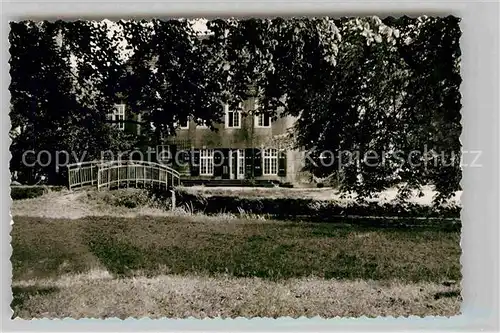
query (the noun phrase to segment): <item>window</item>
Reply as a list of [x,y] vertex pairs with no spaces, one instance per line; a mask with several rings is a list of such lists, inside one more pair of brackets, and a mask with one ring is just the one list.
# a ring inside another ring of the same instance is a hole
[[141,135],[141,126],[142,118],[141,114],[138,114],[137,117],[137,134],[138,136]]
[[264,150],[263,163],[263,175],[277,175],[278,171],[278,153],[277,149],[273,149],[269,148]]
[[238,149],[237,155],[238,159],[238,175],[240,179],[242,175],[243,177],[245,173],[245,150],[243,149]]
[[259,127],[264,128],[271,127],[271,120],[269,114],[262,113],[255,116],[255,127]]
[[[229,105],[225,104],[226,124],[226,128],[241,128],[241,111],[233,111],[235,110],[230,111],[229,109]],[[241,108],[241,103],[240,106]]]
[[116,127],[121,130],[125,130],[125,122],[124,124],[125,118],[125,104],[116,104],[113,112],[111,115],[110,120],[114,122]]
[[[255,116],[255,127],[259,128],[267,128],[271,127],[271,120],[269,114],[265,113],[260,113]],[[259,108],[258,100],[256,97],[254,100],[254,111],[257,112]]]
[[204,149],[200,151],[200,175],[211,176],[214,174],[214,150],[212,149]]

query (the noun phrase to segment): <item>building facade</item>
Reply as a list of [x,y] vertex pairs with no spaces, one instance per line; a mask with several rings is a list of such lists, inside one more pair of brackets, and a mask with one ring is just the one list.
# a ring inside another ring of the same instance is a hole
[[[295,117],[285,116],[274,120],[267,114],[252,115],[247,111],[255,110],[258,101],[254,98],[249,98],[241,104],[242,111],[230,110],[228,106],[224,105],[224,118],[219,123],[214,125],[215,131],[206,126],[199,125],[193,120],[178,125],[176,135],[164,138],[162,143],[157,147],[156,158],[162,162],[171,163],[181,174],[182,178],[194,180],[265,180],[284,183],[298,183],[305,177],[302,172],[303,164],[303,153],[293,147],[293,127],[296,121]],[[116,105],[115,113],[111,116],[119,129],[133,131],[140,135],[140,119],[135,118],[132,122],[135,126],[127,125],[127,114],[125,105]],[[120,124],[123,119],[124,123]]]

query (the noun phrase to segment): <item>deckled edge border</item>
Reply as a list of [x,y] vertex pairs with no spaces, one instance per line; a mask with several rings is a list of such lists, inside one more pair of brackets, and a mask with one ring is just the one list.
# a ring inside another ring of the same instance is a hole
[[[183,8],[179,10],[179,3],[163,3],[159,12],[157,6],[151,6],[147,12],[145,13],[143,8],[136,11],[129,9],[132,7],[127,4],[120,4],[122,14],[116,12],[121,10],[117,6],[109,3],[107,4],[113,6],[113,15],[118,15],[129,16],[134,13],[142,17],[152,17],[154,14],[162,11],[165,12],[169,9],[171,10],[172,16],[182,16],[178,14],[184,13],[189,15],[183,15],[188,17],[201,16],[217,16],[217,14],[226,16],[227,14],[232,13],[236,16],[246,16],[259,13],[262,15],[267,16],[268,8],[269,3],[261,3],[262,7],[258,10],[245,8],[233,3],[226,3],[226,7],[221,10],[220,6],[212,4],[208,7],[206,6],[203,8],[200,3],[196,4],[189,9]],[[391,4],[386,5],[383,10],[384,14],[380,14],[380,4],[374,4],[376,9],[371,11],[359,6],[359,4],[348,6],[347,10],[343,7],[342,11],[337,14],[331,16],[358,15],[377,14],[381,16],[392,15],[396,16],[393,12],[401,12],[401,15],[406,14],[410,12],[414,13],[418,11],[419,14],[425,12],[430,15],[434,14],[439,15],[454,14],[452,15],[460,16],[463,20],[460,26],[463,28],[464,19],[467,24],[472,24],[471,19],[463,7],[471,7],[471,4],[457,3],[444,3],[439,4],[428,2],[428,9],[424,10],[427,6],[420,4],[402,3],[400,2],[391,8]],[[2,261],[2,268],[3,276],[3,288],[2,295],[8,295],[3,299],[2,308],[2,315],[6,314],[5,308],[6,304],[9,314],[9,319],[12,314],[10,307],[10,301],[12,300],[12,296],[10,292],[11,274],[11,267],[10,258],[11,252],[10,239],[11,223],[7,224],[4,221],[2,228],[2,237],[8,237],[8,242],[2,241],[2,252],[3,256]],[[8,134],[10,127],[10,121],[8,113],[4,111],[9,109],[9,105],[10,95],[8,91],[8,84],[10,83],[8,68],[8,63],[7,63],[9,56],[8,51],[8,47],[4,46],[9,44],[7,40],[8,32],[8,19],[5,19],[5,12],[3,22],[6,29],[2,35],[4,48],[3,57],[4,61],[3,65],[4,71],[4,88],[3,97],[4,105],[2,117],[5,117],[3,123],[5,127],[4,135],[6,135],[2,149],[5,149],[5,155],[7,155],[6,161],[10,161],[10,153],[8,148],[10,144],[10,139],[8,138]],[[72,19],[79,15],[90,18],[92,12],[89,12],[89,8],[87,7],[82,11],[81,5],[76,7],[79,7],[76,12],[69,7],[75,5],[66,3],[68,6],[64,7],[57,3],[50,4],[43,4],[43,6],[49,7],[49,11],[44,11],[50,13],[49,15],[44,15],[37,17],[31,9],[31,15],[21,18],[26,18],[41,19],[45,18],[52,19],[53,16],[58,14],[63,16],[72,10]],[[465,245],[466,249],[462,249],[461,263],[463,268],[467,267],[466,263],[467,255],[464,256],[464,252],[473,250],[472,242],[468,235],[464,237],[469,230],[474,227],[471,223],[475,221],[464,221],[462,231],[461,245]],[[462,200],[463,207],[461,215],[462,218],[469,216],[472,211],[468,205],[468,200],[463,200],[469,196],[466,192],[471,190],[467,181],[469,173],[465,169],[461,183],[464,189],[465,195],[462,196]],[[424,323],[424,321],[431,320],[431,325],[427,326],[435,328],[438,323],[444,317],[427,317],[423,318],[411,316],[407,319],[416,319],[416,321],[409,322],[404,318],[402,324],[405,320],[409,324],[416,328],[421,327]],[[292,8],[293,13],[290,10],[290,3],[282,4],[280,5],[277,3],[275,4],[282,8],[277,8],[279,12],[283,14],[283,16],[290,16],[297,12],[297,9]],[[317,6],[321,4],[316,3],[315,6],[310,7],[314,10],[310,12],[307,10],[306,12],[302,11],[300,15],[314,15],[322,12],[326,13],[328,10],[321,7],[325,6]],[[264,328],[269,329],[271,323],[267,319],[259,318],[250,319],[242,318],[238,318],[234,321],[254,322],[256,323],[262,321],[265,323]],[[466,129],[466,125],[470,124],[469,121],[474,117],[473,112],[476,112],[471,108],[469,108],[469,115],[463,113],[462,125],[464,126],[464,130]],[[3,198],[2,203],[3,204],[7,202],[7,205],[3,206],[9,214],[8,221],[11,222],[10,209],[11,200],[10,197],[10,187],[8,192],[4,192],[9,196]],[[495,189],[491,192],[486,191],[486,194],[492,194],[494,199],[498,200],[498,175],[493,176],[491,180],[496,182],[494,183]],[[465,295],[470,295],[474,293],[467,290],[471,285],[467,285],[467,275],[463,273],[462,288],[462,294],[465,289],[466,291]],[[2,177],[2,182],[5,182],[5,186],[9,187],[10,179],[10,175],[7,164],[7,167],[4,173],[7,177]],[[124,322],[132,330],[140,328],[135,325],[130,325],[134,322],[144,322],[144,319],[140,320],[127,320]],[[467,134],[467,136],[463,130],[460,140],[464,145],[471,141],[467,139],[471,134]],[[464,91],[464,84],[461,87],[462,98],[470,98],[472,94],[467,89],[465,94]],[[493,149],[487,151],[494,154],[494,149],[498,149],[498,134],[491,139],[497,139],[497,141],[493,142]],[[469,59],[465,62],[465,66],[463,66],[464,62],[462,58],[462,77],[464,80],[464,70],[473,60]],[[489,216],[489,218],[493,217],[489,224],[498,223],[498,210],[494,212],[495,216]],[[79,325],[80,323],[85,324],[81,321],[89,322],[85,319],[78,320],[78,325],[71,328],[81,329],[85,329],[86,325]],[[498,110],[498,98],[495,100],[487,99],[488,102],[496,103],[497,105],[492,105],[492,111]],[[465,49],[463,42],[462,45],[462,51],[467,50],[462,54],[466,56],[474,54],[470,49]],[[370,319],[369,322],[364,322],[368,328],[374,328],[377,323]],[[224,330],[231,329],[231,327],[227,327],[229,323],[222,322],[219,330]],[[335,325],[341,324],[341,321],[350,321],[352,324],[352,318],[346,318],[339,321],[333,318]],[[283,328],[290,329],[295,326],[294,322],[289,325],[284,325],[276,328],[282,330]],[[496,155],[492,157],[497,159],[494,161],[488,160],[494,164],[494,166],[498,167],[498,151],[496,151]],[[378,318],[377,321],[392,321],[395,317],[385,317],[383,318]],[[67,322],[73,322],[73,319],[66,318],[62,320],[54,320],[54,322],[58,321]],[[294,319],[295,324],[299,324],[295,321],[300,321],[304,320],[307,321],[311,320],[304,317],[298,319]],[[190,327],[181,325],[177,326],[177,330],[187,329]],[[94,14],[94,19],[102,19],[103,12],[99,12],[96,18]],[[468,104],[463,100],[462,102],[464,107],[473,107],[475,105]],[[492,8],[497,10],[497,14],[493,19],[498,21],[498,7],[491,6]],[[480,17],[474,17],[477,25],[483,19]],[[456,327],[460,326],[460,322],[465,323],[463,320],[459,320],[452,327]],[[282,317],[274,321],[286,321],[290,318]],[[165,330],[167,322],[164,320],[163,325],[159,325],[157,328],[161,327]],[[31,321],[34,323],[38,321],[43,322],[52,321],[48,319],[44,319],[40,320]],[[107,320],[98,322],[115,322],[116,319],[109,319]],[[242,328],[246,330],[254,325],[244,325]],[[368,317],[358,317],[355,321],[363,320]],[[181,322],[186,320],[168,320],[171,322]],[[493,226],[492,231],[498,231],[498,226]],[[498,76],[498,67],[492,69]],[[204,325],[200,325],[197,329],[208,328]],[[310,329],[319,329],[314,325],[310,325]],[[477,126],[472,129],[476,130],[481,129],[481,126]],[[203,10],[210,15],[202,15],[201,13]],[[116,328],[124,329],[123,325],[113,327]],[[464,296],[464,305],[467,301],[467,296]],[[327,329],[332,327],[323,326],[322,330]],[[333,4],[331,12],[334,12],[335,4]],[[118,18],[116,17],[106,16],[114,20]],[[496,84],[497,90],[498,92],[498,81],[493,83]],[[177,6],[174,10],[171,6],[177,4]],[[398,317],[396,321],[401,321],[402,317]],[[492,119],[494,120],[498,120],[498,115]],[[273,16],[277,16],[279,14],[274,12]],[[491,84],[487,79],[485,84]],[[207,324],[208,324],[207,320],[201,320]],[[478,78],[475,83],[480,83]],[[3,4],[4,9],[8,5]],[[464,39],[462,34],[461,43]],[[358,328],[362,328],[363,326],[358,325]],[[92,328],[88,327],[86,328],[95,329],[93,325]],[[448,9],[443,9],[443,5],[447,8]],[[35,11],[39,16],[40,12]],[[468,38],[475,38],[469,35]],[[416,11],[414,7],[419,7]],[[498,252],[493,254],[498,256]],[[3,226],[8,225],[7,229]],[[139,6],[142,4],[138,3],[136,4]],[[8,4],[9,7],[14,4]],[[482,240],[478,239],[476,240],[480,242]],[[4,304],[7,299],[8,303]],[[28,4],[20,4],[24,6]],[[498,48],[496,51],[498,56]],[[494,128],[498,131],[498,127]],[[323,321],[331,321],[327,320],[323,319]],[[55,327],[51,328],[59,330]],[[104,325],[110,328],[109,325]],[[126,14],[122,12],[129,12]],[[498,278],[498,272],[496,272],[497,276]],[[498,286],[496,286],[497,290],[498,292]],[[498,306],[498,299],[497,301],[497,308]],[[370,7],[374,9],[374,6]],[[66,8],[67,12],[64,12]],[[476,99],[474,102],[478,102]],[[488,125],[487,123],[482,125]],[[485,226],[482,223],[481,226]],[[487,252],[482,254],[488,254]],[[462,315],[457,317],[463,317]],[[150,321],[147,318],[146,321]],[[14,326],[10,325],[8,326],[12,327]],[[32,324],[32,328],[35,328]],[[27,328],[29,326],[23,326]],[[147,328],[151,330],[151,327]],[[457,13],[457,8],[459,9]],[[4,317],[3,319],[8,319]],[[469,73],[469,75],[473,73]]]

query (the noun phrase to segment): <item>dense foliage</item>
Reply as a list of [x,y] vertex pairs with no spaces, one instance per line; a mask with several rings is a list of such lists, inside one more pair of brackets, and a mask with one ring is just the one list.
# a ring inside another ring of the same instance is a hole
[[[109,68],[102,63],[112,59],[111,53],[116,53],[111,46],[105,48],[107,28],[103,25],[84,21],[68,22],[45,22],[30,22],[11,23],[10,41],[11,111],[11,171],[17,171],[19,180],[29,183],[39,182],[41,177],[46,177],[51,184],[63,182],[61,175],[63,169],[56,167],[68,159],[72,161],[87,160],[99,157],[102,150],[122,146],[121,133],[106,123],[106,114],[112,110],[115,95],[113,77],[110,73],[119,69],[118,63]],[[95,46],[99,40],[99,47]]]
[[[256,112],[271,112],[273,116],[290,115],[298,117],[294,139],[296,145],[310,151],[314,161],[305,166],[317,175],[338,174],[342,179],[342,190],[356,192],[363,198],[395,184],[403,184],[401,196],[424,184],[434,183],[439,193],[437,201],[447,197],[460,187],[460,76],[459,19],[450,16],[442,18],[429,17],[380,19],[376,17],[331,19],[319,18],[225,20],[218,19],[207,22],[208,33],[202,35],[188,20],[119,21],[112,30],[107,22],[23,22],[11,24],[11,85],[12,105],[11,116],[13,128],[22,127],[21,135],[13,136],[11,169],[21,169],[20,154],[27,149],[63,149],[80,152],[89,148],[93,156],[101,149],[129,146],[138,140],[115,131],[103,121],[117,98],[125,100],[135,114],[141,112],[145,137],[149,143],[157,142],[162,135],[172,135],[176,126],[189,117],[210,125],[220,120],[223,110],[221,103],[229,103],[233,109],[249,96],[258,97]],[[42,170],[49,172],[54,168],[49,166]]]

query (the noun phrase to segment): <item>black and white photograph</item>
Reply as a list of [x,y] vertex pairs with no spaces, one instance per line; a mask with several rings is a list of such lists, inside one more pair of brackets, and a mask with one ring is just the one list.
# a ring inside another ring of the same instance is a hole
[[462,169],[481,167],[481,151],[462,149],[461,48],[461,20],[458,16],[399,16],[233,17],[78,20],[22,20],[9,23],[10,161],[12,300],[12,318],[97,318],[248,318],[459,316],[462,303],[461,188]]

